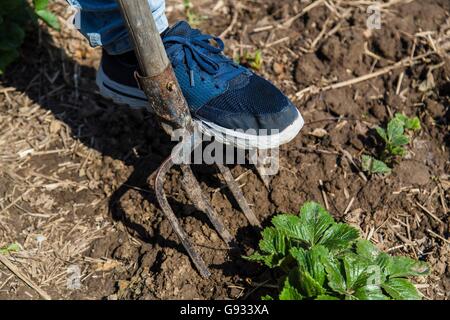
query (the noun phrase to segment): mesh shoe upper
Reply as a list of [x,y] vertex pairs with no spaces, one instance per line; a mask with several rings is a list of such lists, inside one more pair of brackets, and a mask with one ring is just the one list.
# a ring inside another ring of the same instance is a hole
[[[296,108],[283,93],[268,81],[238,65],[221,53],[223,49],[223,43],[220,39],[201,34],[198,30],[192,29],[186,22],[182,21],[166,31],[162,36],[166,49],[183,92],[190,107],[193,116],[208,121],[225,128],[232,129],[274,129],[283,130],[297,119],[298,113]],[[211,45],[211,40],[216,42],[217,46]]]

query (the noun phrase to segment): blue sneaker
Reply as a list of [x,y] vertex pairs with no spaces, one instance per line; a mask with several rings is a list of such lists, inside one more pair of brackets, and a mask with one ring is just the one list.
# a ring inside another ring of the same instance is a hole
[[[191,112],[193,119],[204,134],[215,137],[216,141],[233,145],[239,148],[275,148],[294,139],[304,124],[303,118],[298,110],[281,91],[269,82],[245,68],[237,64],[231,59],[223,55],[224,43],[219,38],[203,34],[198,30],[191,28],[187,22],[182,21],[162,33],[163,43]],[[133,52],[118,56],[112,56],[104,52],[101,64],[97,76],[97,84],[102,95],[118,103],[126,104],[133,108],[146,108],[148,105],[145,93],[138,88],[134,75],[138,64]]]

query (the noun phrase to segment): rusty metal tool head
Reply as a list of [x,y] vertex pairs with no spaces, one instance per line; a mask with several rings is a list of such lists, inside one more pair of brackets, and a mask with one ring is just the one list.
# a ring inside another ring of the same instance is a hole
[[[175,129],[182,129],[192,136],[195,129],[188,107],[166,54],[162,40],[157,30],[152,14],[148,5],[148,0],[117,0],[135,48],[135,52],[139,62],[141,74],[137,75],[138,82],[148,98],[150,107],[157,115],[161,125],[168,134],[172,134]],[[188,236],[179,223],[177,218],[170,205],[164,190],[164,183],[166,175],[175,164],[174,155],[186,150],[186,146],[192,152],[201,142],[189,138],[183,140],[190,145],[178,144],[172,154],[163,163],[154,175],[155,179],[154,191],[159,204],[166,217],[170,222],[177,235],[202,276],[209,277],[210,273],[205,263],[191,243]],[[188,165],[182,163],[181,168],[183,175],[182,183],[190,199],[197,208],[205,213],[220,236],[229,246],[232,244],[233,238],[220,219],[207,198],[203,193],[200,186],[191,169]],[[260,227],[260,224],[243,195],[242,191],[226,165],[218,164],[219,169],[229,188],[250,223],[254,226]]]

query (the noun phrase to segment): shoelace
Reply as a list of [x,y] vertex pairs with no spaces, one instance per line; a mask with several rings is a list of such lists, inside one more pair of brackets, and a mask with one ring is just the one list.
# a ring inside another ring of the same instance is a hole
[[[182,45],[187,66],[188,66],[191,86],[195,86],[195,77],[194,75],[195,65],[198,65],[201,70],[211,75],[214,75],[215,79],[220,79],[220,81],[227,81],[232,79],[243,72],[244,72],[244,69],[239,67],[231,60],[221,54],[224,49],[224,43],[220,38],[209,35],[202,34],[199,32],[194,31],[189,37],[177,36],[168,36],[164,37],[163,41],[165,45],[172,44],[167,51],[169,53],[177,51],[180,47],[175,44]],[[213,40],[217,43],[218,47],[211,45],[209,40]]]

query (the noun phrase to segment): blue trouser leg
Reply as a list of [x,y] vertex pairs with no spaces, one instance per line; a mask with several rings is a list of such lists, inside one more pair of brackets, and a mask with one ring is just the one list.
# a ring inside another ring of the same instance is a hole
[[[109,54],[114,55],[120,54],[132,50],[132,44],[129,38],[128,32],[124,23],[117,4],[115,0],[67,0],[70,5],[79,9],[79,25],[81,33],[87,38],[93,47],[102,46]],[[151,9],[158,29],[161,34],[168,26],[168,21],[165,12],[165,0],[148,0]]]

